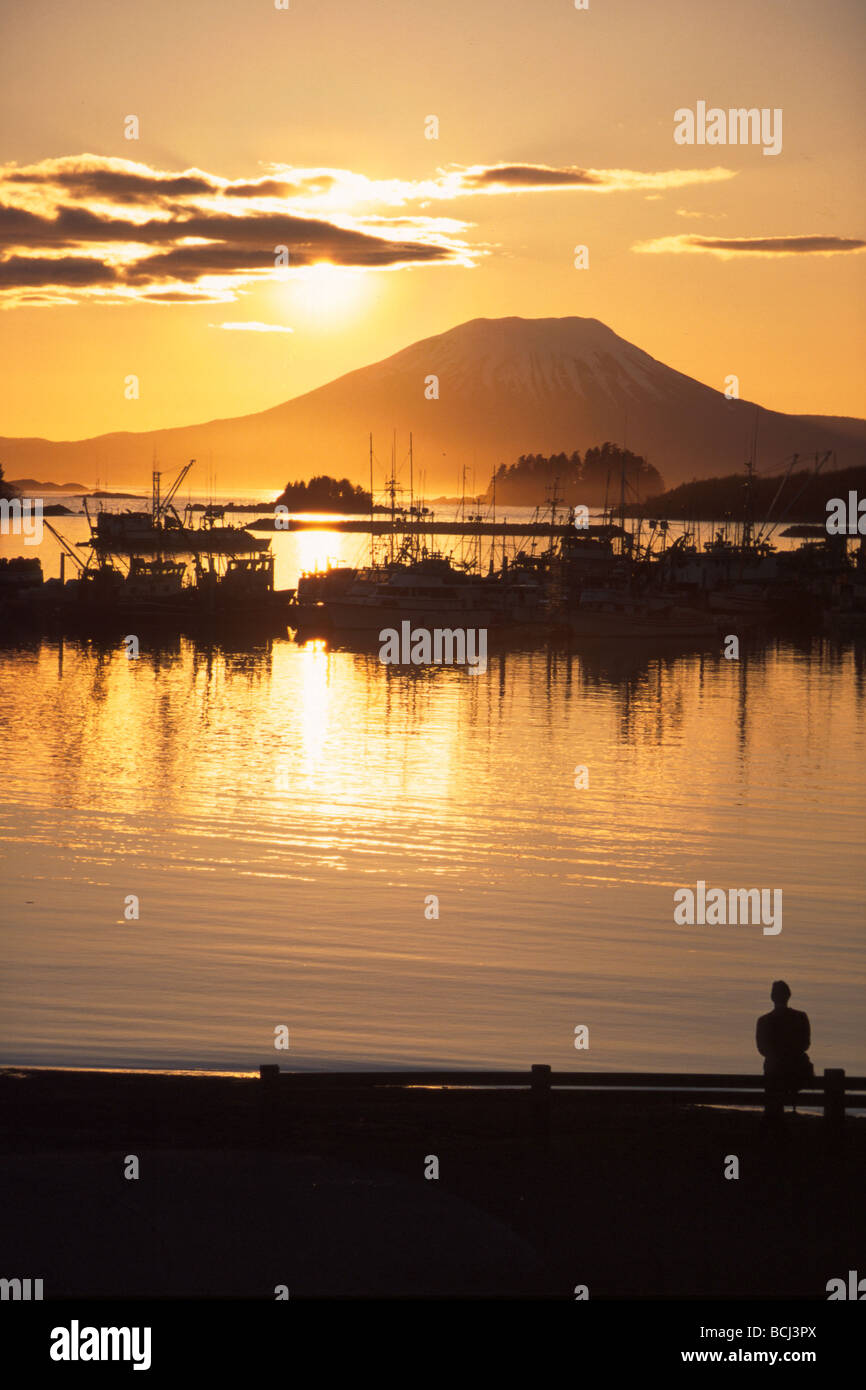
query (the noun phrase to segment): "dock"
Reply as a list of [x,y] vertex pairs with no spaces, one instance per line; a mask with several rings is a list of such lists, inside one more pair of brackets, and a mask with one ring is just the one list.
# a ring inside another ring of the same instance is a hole
[[[494,536],[562,537],[576,533],[574,525],[546,522],[476,522],[460,520],[419,520],[396,516],[393,520],[369,517],[354,519],[281,519],[279,527],[274,517],[262,517],[245,525],[248,531],[281,532],[321,530],[382,536],[394,534],[409,535]],[[591,525],[580,529],[579,534],[596,539],[625,534],[621,527],[610,525]]]

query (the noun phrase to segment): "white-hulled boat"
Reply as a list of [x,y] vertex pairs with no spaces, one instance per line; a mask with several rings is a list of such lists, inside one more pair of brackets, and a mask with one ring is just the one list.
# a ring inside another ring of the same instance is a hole
[[325,600],[323,605],[333,629],[347,631],[374,631],[397,627],[404,619],[429,628],[492,627],[498,616],[495,595],[485,579],[455,570],[446,559],[436,557],[407,564],[398,564],[361,570],[343,592]]

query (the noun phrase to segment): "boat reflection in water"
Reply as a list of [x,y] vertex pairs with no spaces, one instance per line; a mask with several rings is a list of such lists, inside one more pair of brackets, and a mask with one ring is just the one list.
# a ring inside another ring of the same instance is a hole
[[717,637],[720,623],[714,614],[686,605],[669,595],[636,596],[624,591],[587,589],[581,591],[576,604],[569,609],[563,618],[566,632],[573,637],[653,639],[664,638]]

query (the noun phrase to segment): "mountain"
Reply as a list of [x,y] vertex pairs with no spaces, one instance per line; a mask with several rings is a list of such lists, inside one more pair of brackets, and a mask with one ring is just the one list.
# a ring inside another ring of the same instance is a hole
[[[398,461],[406,458],[409,430],[413,431],[416,480],[422,472],[425,494],[459,491],[460,470],[467,465],[467,491],[483,491],[495,466],[529,452],[548,454],[584,449],[610,440],[646,457],[660,472],[667,486],[737,470],[749,455],[757,412],[753,403],[726,400],[724,394],[664,365],[595,319],[573,317],[538,319],[474,319],[259,414],[137,434],[115,433],[81,441],[56,443],[38,439],[0,439],[0,459],[7,470],[109,478],[112,486],[141,485],[149,475],[154,454],[169,473],[192,457],[213,461],[221,492],[240,492],[246,487],[283,487],[287,481],[322,472],[368,483],[367,438],[371,430],[379,466],[374,477],[377,490],[390,459],[392,432],[396,428]],[[866,463],[866,420],[760,411],[757,457],[759,471],[774,469],[795,451],[804,457],[833,448],[838,468]],[[430,376],[438,378],[438,400],[425,397]]]
[[16,489],[19,494],[27,496],[37,496],[46,493],[56,493],[70,495],[85,495],[90,490],[78,483],[68,482],[61,484],[40,481],[33,478],[10,479],[10,486]]

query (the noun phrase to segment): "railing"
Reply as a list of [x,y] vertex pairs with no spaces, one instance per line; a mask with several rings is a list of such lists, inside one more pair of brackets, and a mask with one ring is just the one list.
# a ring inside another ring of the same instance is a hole
[[[259,1067],[264,1099],[275,1099],[277,1094],[338,1090],[359,1091],[390,1088],[495,1089],[528,1091],[531,1102],[533,1128],[541,1138],[550,1133],[553,1090],[582,1089],[610,1097],[614,1095],[638,1097],[647,1102],[679,1100],[692,1104],[762,1106],[765,1102],[765,1078],[759,1074],[559,1072],[546,1065],[533,1065],[529,1071],[464,1071],[429,1069],[415,1069],[395,1071],[308,1072],[284,1072],[274,1063]],[[844,1069],[825,1069],[822,1077],[814,1077],[785,1100],[803,1107],[821,1107],[826,1124],[840,1128],[847,1108],[866,1108],[866,1077],[846,1077]]]

